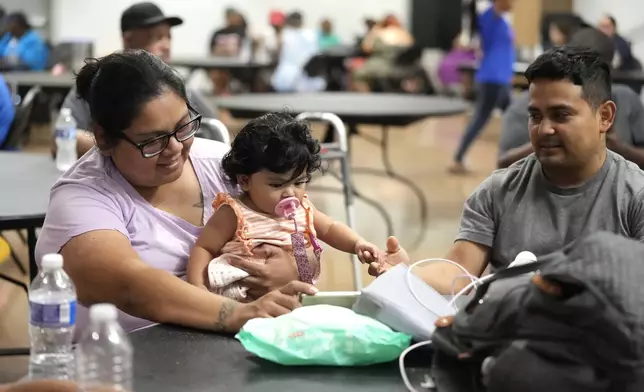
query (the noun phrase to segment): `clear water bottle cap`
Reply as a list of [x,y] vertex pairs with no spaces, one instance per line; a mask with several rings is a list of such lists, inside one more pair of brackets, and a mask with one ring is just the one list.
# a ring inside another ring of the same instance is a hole
[[106,303],[92,305],[89,312],[90,316],[90,320],[94,322],[98,322],[117,321],[117,309],[114,305]]
[[63,259],[62,255],[58,254],[47,254],[42,257],[41,266],[42,270],[47,271],[52,271],[57,270],[62,268],[63,264]]

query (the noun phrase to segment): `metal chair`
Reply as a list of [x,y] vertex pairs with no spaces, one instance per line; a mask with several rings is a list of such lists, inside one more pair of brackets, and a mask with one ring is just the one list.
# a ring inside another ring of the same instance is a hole
[[196,136],[207,139],[219,141],[228,145],[230,145],[231,140],[229,132],[226,126],[220,121],[216,119],[212,118],[203,118],[201,122],[201,126],[196,135]]
[[8,150],[19,149],[27,134],[29,127],[29,122],[34,105],[35,99],[38,94],[41,90],[39,86],[35,86],[29,90],[22,101],[16,106],[14,120],[4,142],[0,146],[0,150]]
[[[331,113],[315,112],[303,112],[295,118],[298,120],[317,120],[325,122],[329,124],[336,136],[333,142],[321,144],[322,150],[321,158],[326,161],[332,161],[336,160],[340,162],[341,170],[341,176],[340,180],[342,183],[345,202],[345,208],[347,216],[347,225],[353,229],[355,222],[354,196],[349,165],[347,130],[342,120],[336,115]],[[356,255],[352,255],[351,258],[353,265],[355,290],[362,290],[362,280],[361,265]]]

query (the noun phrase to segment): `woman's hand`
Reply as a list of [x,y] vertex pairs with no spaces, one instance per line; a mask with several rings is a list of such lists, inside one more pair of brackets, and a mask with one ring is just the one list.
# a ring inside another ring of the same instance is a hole
[[289,313],[293,310],[301,306],[300,296],[303,294],[314,295],[319,291],[314,286],[300,281],[292,281],[278,290],[274,290],[264,295],[260,298],[250,303],[238,305],[233,312],[233,316],[229,325],[230,329],[236,331],[240,330],[247,321],[256,318],[268,318],[277,317]]
[[248,294],[250,298],[257,299],[268,293],[284,286],[291,282],[299,279],[299,272],[293,255],[280,247],[272,245],[265,244],[253,249],[254,257],[262,261],[256,262],[235,258],[230,260],[230,264],[247,272],[250,276],[242,280],[241,284],[248,288]]
[[407,253],[400,245],[397,239],[392,236],[387,239],[386,250],[383,261],[370,263],[368,271],[370,275],[375,277],[379,276],[395,265],[402,263],[409,264],[410,259]]

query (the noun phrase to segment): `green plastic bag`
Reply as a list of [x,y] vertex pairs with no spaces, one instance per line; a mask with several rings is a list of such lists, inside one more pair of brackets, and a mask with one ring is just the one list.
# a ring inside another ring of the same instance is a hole
[[396,359],[410,344],[411,336],[396,332],[380,322],[358,314],[349,309],[327,305],[317,305],[299,308],[288,314],[275,318],[259,318],[250,320],[245,324],[236,337],[248,351],[266,360],[285,365],[314,365],[357,366],[388,362]]

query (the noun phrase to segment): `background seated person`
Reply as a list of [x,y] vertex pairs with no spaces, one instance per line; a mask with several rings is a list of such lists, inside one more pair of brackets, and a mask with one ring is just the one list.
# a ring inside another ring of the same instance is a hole
[[[160,8],[152,3],[136,3],[128,8],[122,13],[121,22],[122,41],[124,49],[143,49],[167,62],[171,53],[171,27],[182,25],[183,21],[179,17],[165,16]],[[93,147],[95,143],[91,130],[91,120],[89,104],[79,97],[75,87],[70,90],[62,105],[62,108],[69,108],[77,124],[77,153],[79,158]],[[199,113],[208,118],[217,118],[216,110],[212,106],[198,91],[189,89],[187,92],[190,103]],[[52,154],[55,155],[57,147],[52,136]]]
[[333,32],[333,26],[331,20],[325,19],[320,23],[319,42],[319,49],[323,50],[335,47],[341,44],[339,36]]
[[395,71],[395,60],[400,53],[414,44],[414,39],[408,31],[404,29],[397,18],[392,15],[388,15],[380,24],[373,27],[364,39],[361,46],[363,52],[369,56],[362,66],[354,70],[352,76],[352,82],[353,90],[363,92],[368,92],[372,89],[370,83],[379,78],[386,78],[393,75]]
[[597,28],[613,40],[615,45],[616,55],[613,64],[617,70],[624,71],[630,71],[643,69],[640,63],[635,57],[632,51],[631,44],[622,36],[617,31],[617,23],[615,18],[609,15],[605,15],[599,22]]
[[281,37],[278,64],[271,78],[271,84],[274,90],[278,92],[312,92],[321,91],[326,88],[326,82],[324,78],[320,77],[312,77],[308,76],[304,69],[309,60],[319,53],[319,43],[317,35],[315,31],[303,27],[303,19],[302,14],[298,12],[294,12],[287,17],[285,26],[281,33]]
[[[459,232],[452,248],[445,258],[459,263],[473,275],[480,275],[489,263],[493,272],[508,266],[519,252],[526,250],[532,252],[538,257],[561,249],[593,232],[604,230],[638,240],[644,240],[644,171],[606,148],[606,137],[614,121],[615,105],[610,99],[610,66],[597,53],[589,50],[563,46],[546,51],[526,70],[530,99],[529,105],[530,117],[528,125],[531,142],[535,152],[509,168],[496,171],[477,188],[465,203]],[[450,292],[453,279],[462,275],[462,271],[451,265],[436,264],[420,268],[418,274],[433,287],[445,293]],[[461,280],[457,286],[464,287],[468,282]]]
[[[644,167],[644,113],[644,107],[638,95],[625,85],[612,84],[612,99],[617,107],[616,117],[612,128],[608,134],[606,143],[608,148],[640,166]],[[509,108],[504,115],[502,123],[502,130],[499,142],[499,167],[508,167],[513,163],[527,156],[533,152],[528,129],[529,115],[528,107],[531,96],[526,92],[518,97]],[[615,50],[613,42],[601,32],[591,28],[578,31],[568,45],[589,48],[599,52],[603,60],[610,64]]]
[[[225,13],[226,25],[222,28],[214,32],[210,42],[210,51],[213,56],[220,57],[240,57],[247,38],[247,27],[246,22],[242,14],[234,8],[228,8]],[[229,85],[231,76],[229,71],[213,69],[208,71],[209,76],[213,84],[213,94],[219,95],[228,93]]]
[[211,204],[218,192],[237,192],[222,179],[221,160],[229,147],[219,142],[193,138],[200,125],[201,115],[189,105],[184,84],[176,72],[154,55],[142,50],[128,50],[89,63],[79,72],[76,84],[78,93],[89,104],[97,145],[79,160],[52,188],[48,212],[35,250],[39,260],[44,254],[58,252],[65,258],[64,268],[76,285],[79,302],[76,337],[88,323],[88,305],[104,302],[113,303],[119,310],[119,320],[126,332],[156,322],[217,331],[237,331],[247,320],[257,317],[279,316],[299,306],[298,294],[302,293],[315,294],[313,286],[297,281],[299,277],[294,258],[279,247],[263,246],[254,254],[265,260],[265,264],[245,263],[236,266],[253,275],[243,281],[253,302],[241,304],[198,288],[184,281],[190,251],[213,211]]
[[15,113],[15,106],[12,94],[2,75],[0,75],[0,149],[6,140],[14,119]]
[[550,43],[554,46],[559,46],[567,44],[578,30],[582,28],[580,20],[576,18],[566,17],[554,18],[549,27],[549,35]]
[[49,50],[43,39],[32,28],[29,23],[25,14],[19,12],[8,15],[6,21],[6,27],[7,31],[0,39],[0,56],[1,66],[6,69],[25,69],[35,71],[44,70],[47,64],[49,54]]

